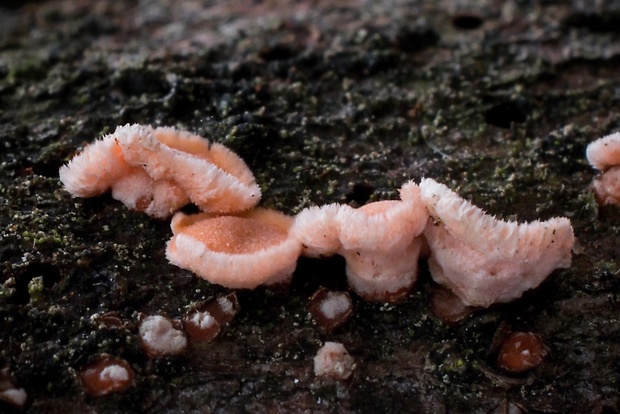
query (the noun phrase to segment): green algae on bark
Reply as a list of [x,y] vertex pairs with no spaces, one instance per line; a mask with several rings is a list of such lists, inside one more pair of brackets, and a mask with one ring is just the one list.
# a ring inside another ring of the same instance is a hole
[[[358,1],[259,3],[80,2],[73,0],[48,0],[0,8],[0,259],[0,319],[7,325],[0,338],[0,367],[9,366],[19,385],[28,391],[32,411],[99,412],[192,410],[265,411],[276,408],[291,411],[401,412],[404,406],[419,412],[488,412],[512,403],[534,412],[618,410],[618,368],[620,327],[617,321],[619,219],[617,208],[597,207],[587,188],[594,174],[582,156],[588,141],[618,128],[620,39],[613,23],[619,11],[610,1],[594,4],[546,2],[461,3],[420,1],[370,4]],[[231,327],[206,349],[195,349],[176,359],[149,360],[141,351],[135,329],[138,312],[181,317],[191,304],[221,295],[225,291],[166,263],[163,256],[169,225],[126,210],[108,195],[86,200],[70,198],[58,185],[58,168],[83,145],[127,122],[178,126],[229,146],[248,162],[264,192],[264,205],[294,214],[308,205],[340,202],[356,204],[397,197],[397,190],[407,179],[436,178],[494,215],[522,220],[563,215],[571,217],[581,247],[570,270],[557,272],[539,288],[516,302],[478,313],[454,327],[444,326],[429,313],[429,275],[423,270],[417,289],[405,303],[389,307],[356,300],[355,315],[331,335],[321,332],[307,312],[307,299],[320,286],[345,287],[343,260],[301,260],[290,291],[284,294],[263,289],[238,293],[242,310]],[[551,346],[551,360],[522,379],[498,374],[487,354],[496,332],[507,322],[516,330],[536,331]],[[86,398],[74,378],[75,371],[103,352],[128,360],[138,378],[131,391],[101,399]],[[312,356],[326,339],[342,342],[362,367],[350,385],[316,382],[311,371]],[[120,328],[101,326],[96,316],[113,310],[125,324]]]

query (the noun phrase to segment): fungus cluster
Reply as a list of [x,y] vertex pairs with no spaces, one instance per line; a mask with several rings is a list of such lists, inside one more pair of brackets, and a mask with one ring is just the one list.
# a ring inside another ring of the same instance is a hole
[[602,172],[592,183],[592,189],[599,203],[603,205],[608,204],[620,205],[620,131],[612,134],[605,136],[589,144],[586,151],[586,155],[589,163],[595,168]]
[[89,145],[58,172],[66,190],[75,196],[88,197],[100,195],[111,189],[113,198],[122,202],[129,208],[144,212],[156,218],[166,218],[190,201],[204,211],[219,213],[240,212],[254,207],[260,199],[261,193],[252,173],[242,159],[222,144],[212,143],[197,135],[167,127],[156,128],[135,124],[118,127],[114,132]]
[[[196,135],[171,128],[156,128],[138,125],[126,125],[89,146],[60,170],[60,177],[67,190],[76,196],[93,196],[112,189],[112,195],[127,205],[157,217],[166,217],[190,200],[204,212],[193,215],[178,213],[171,220],[173,236],[167,245],[166,256],[171,263],[192,271],[203,278],[229,288],[254,288],[260,285],[286,284],[290,281],[299,256],[320,257],[338,254],[346,258],[346,273],[350,288],[364,299],[395,302],[405,297],[416,282],[420,252],[427,242],[430,248],[429,267],[433,279],[456,294],[466,306],[489,306],[494,303],[515,300],[526,290],[536,287],[556,268],[569,268],[574,237],[570,221],[563,217],[523,224],[498,220],[464,200],[445,186],[430,179],[423,179],[419,186],[410,180],[400,188],[400,199],[373,202],[358,208],[337,204],[306,208],[293,218],[273,210],[254,208],[260,197],[260,191],[249,168],[237,155],[220,144],[211,143]],[[212,326],[208,315],[197,313],[185,325],[205,327]],[[608,157],[597,156],[596,147],[587,152],[601,169],[613,164]],[[605,138],[604,146],[618,145],[620,133]]]
[[[359,208],[338,204],[305,208],[294,218],[273,210],[257,208],[261,193],[252,173],[239,157],[221,144],[211,143],[199,136],[172,128],[126,125],[88,146],[60,170],[60,180],[73,196],[90,197],[109,191],[127,206],[158,218],[166,218],[191,201],[203,212],[192,215],[177,212],[171,220],[172,238],[167,244],[166,256],[172,264],[191,271],[210,282],[234,289],[252,289],[260,285],[289,284],[300,255],[317,258],[338,254],[345,258],[348,284],[353,291],[366,300],[395,302],[405,298],[416,282],[420,255],[428,256],[431,277],[441,286],[434,289],[431,307],[434,314],[448,323],[456,323],[480,307],[513,300],[540,284],[555,268],[569,268],[575,239],[570,221],[563,217],[523,224],[499,220],[463,199],[444,185],[424,178],[419,185],[411,181],[400,187],[400,199],[372,202]],[[181,320],[171,320],[162,316],[149,316],[140,321],[139,334],[144,351],[152,358],[173,356],[185,350],[189,342],[197,344],[213,340],[240,308],[233,294],[195,307]],[[80,374],[83,385],[92,396],[124,390],[132,385],[134,373],[125,361],[104,355],[85,367]],[[349,293],[332,291],[322,288],[310,299],[310,313],[328,333],[343,323],[352,315],[352,301]],[[615,134],[588,148],[588,159],[612,178],[601,180],[606,199],[618,199],[620,168],[620,134]],[[356,365],[342,344],[327,341],[314,358],[314,374],[342,381],[350,377]],[[520,372],[542,362],[542,350],[532,359],[536,343],[519,339],[507,344],[500,354],[498,364],[503,370]],[[525,360],[525,369],[514,365],[517,360]]]

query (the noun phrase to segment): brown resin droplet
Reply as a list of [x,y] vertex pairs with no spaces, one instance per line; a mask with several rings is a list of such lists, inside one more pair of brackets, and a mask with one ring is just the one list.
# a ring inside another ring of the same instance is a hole
[[321,286],[313,295],[310,299],[309,310],[312,315],[320,326],[326,330],[331,331],[340,326],[348,320],[352,314],[352,302],[350,296],[347,292],[332,291]]
[[102,355],[79,371],[78,375],[87,393],[94,396],[100,396],[123,391],[129,388],[133,383],[135,376],[134,372],[127,361],[107,355]]
[[454,325],[468,317],[476,311],[476,307],[466,305],[459,297],[450,290],[440,286],[435,286],[432,290],[430,308],[431,312],[436,316],[444,323],[448,325]]
[[531,370],[539,366],[544,360],[548,354],[548,350],[541,338],[536,334],[529,332],[511,332],[503,341],[500,347],[496,365],[502,370],[513,373],[523,373]]

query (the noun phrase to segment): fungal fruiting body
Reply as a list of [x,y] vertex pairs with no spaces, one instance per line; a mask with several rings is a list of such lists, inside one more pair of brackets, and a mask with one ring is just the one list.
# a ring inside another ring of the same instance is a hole
[[570,220],[566,218],[553,218],[545,222],[538,221],[527,223],[508,222],[496,219],[463,199],[444,185],[429,179],[423,179],[420,184],[421,197],[431,216],[424,232],[432,253],[429,259],[429,269],[434,280],[450,289],[468,305],[487,307],[494,303],[511,301],[521,296],[524,291],[537,287],[554,269],[571,267],[571,251],[575,240]]
[[127,207],[131,209],[143,212],[153,217],[161,218],[165,218],[188,203],[189,199],[185,192],[177,185],[173,181],[167,180],[153,180],[141,167],[130,167],[129,173],[121,177],[115,182],[111,186],[113,198],[120,201]]
[[330,377],[337,380],[347,380],[352,374],[356,367],[355,361],[348,353],[344,346],[340,343],[334,342],[326,342],[319,350],[314,359],[314,372],[316,376]]
[[195,342],[208,342],[214,339],[221,331],[221,326],[217,320],[207,311],[194,310],[194,311],[187,315],[184,321],[184,328],[190,339]]
[[236,293],[232,292],[224,296],[222,296],[214,300],[207,303],[202,310],[206,311],[212,316],[213,316],[218,323],[223,326],[229,324],[240,310],[240,306]]
[[25,390],[17,386],[12,376],[9,372],[8,368],[0,369],[0,408],[4,403],[9,405],[17,410],[21,410],[27,402],[28,396]]
[[620,166],[616,166],[610,168],[594,180],[591,187],[599,204],[603,205],[610,204],[620,205]]
[[170,355],[175,355],[180,353],[187,347],[187,340],[183,332],[175,327],[173,323],[169,319],[159,315],[147,316],[141,323],[139,327],[139,335],[144,349],[150,356],[155,357]]
[[93,197],[104,193],[109,190],[116,181],[129,173],[130,167],[125,161],[120,147],[112,135],[108,135],[85,147],[83,151],[74,157],[65,165],[60,168],[59,177],[66,190],[76,197]]
[[302,243],[303,249],[302,254],[307,257],[319,258],[325,256],[330,256],[336,253],[341,245],[339,235],[339,225],[336,219],[338,213],[343,205],[334,203],[326,205],[320,207],[316,206],[308,207],[303,210],[296,216],[293,228],[293,232],[298,239]]
[[465,304],[456,294],[446,287],[439,285],[437,285],[432,288],[430,301],[430,311],[443,322],[448,325],[455,325],[475,312],[477,308]]
[[[569,268],[574,237],[570,221],[564,217],[522,224],[497,220],[461,198],[445,186],[429,179],[423,180],[419,186],[410,181],[401,186],[399,200],[373,202],[356,209],[347,205],[333,204],[305,209],[293,218],[271,210],[254,208],[262,195],[252,173],[242,159],[221,144],[210,142],[197,135],[167,127],[155,128],[136,124],[123,126],[87,147],[59,171],[60,178],[67,190],[76,196],[91,197],[112,189],[112,196],[129,207],[163,219],[191,201],[204,212],[190,216],[178,212],[172,219],[173,238],[167,244],[166,255],[171,263],[192,271],[206,280],[230,288],[252,288],[290,282],[299,254],[316,257],[338,254],[345,258],[348,285],[366,300],[395,302],[405,297],[416,281],[421,250],[430,249],[429,268],[434,279],[454,292],[466,305],[485,306],[518,298],[526,290],[536,287],[556,268]],[[591,143],[586,154],[590,162],[604,173],[594,186],[599,198],[607,202],[620,201],[620,132]],[[185,324],[210,330],[213,317],[222,326],[216,315],[210,311],[193,315]],[[171,335],[181,330],[165,325]],[[327,304],[341,306],[331,296]],[[156,329],[164,328],[160,319]],[[338,320],[336,313],[327,319]]]
[[620,131],[616,133],[603,137],[589,144],[586,151],[586,155],[588,160],[591,165],[602,172],[600,176],[593,181],[592,187],[599,204],[613,204],[620,205]]
[[380,201],[367,204],[357,210],[344,205],[336,217],[340,227],[341,254],[345,257],[348,283],[353,290],[365,299],[381,301],[397,301],[406,295],[415,282],[417,275],[419,254],[422,242],[418,237],[423,230],[428,217],[425,209],[419,198],[419,187],[411,182],[401,188],[401,201]]
[[289,282],[302,248],[300,242],[289,234],[293,219],[281,213],[271,210],[257,208],[236,216],[218,216],[207,213],[203,213],[189,216],[179,212],[173,217],[171,226],[174,235],[167,245],[166,256],[171,263],[194,272],[199,276],[211,282],[230,288],[254,288],[260,285],[271,285]]
[[224,213],[244,211],[255,206],[260,199],[261,193],[252,173],[247,166],[235,153],[218,143],[211,143],[203,138],[185,131],[180,131],[169,127],[155,128],[139,125],[131,125],[118,128],[115,134],[128,164],[142,167],[153,180],[167,180],[173,182],[185,192],[191,201],[199,207],[202,211]]
[[118,127],[113,134],[108,135],[88,146],[59,171],[60,178],[68,192],[76,196],[89,197],[101,194],[111,189],[113,197],[124,203],[127,207],[141,211],[158,218],[168,217],[181,207],[191,201],[204,211],[223,213],[240,212],[254,207],[260,199],[261,193],[250,170],[241,158],[221,144],[212,143],[197,135],[167,127],[157,128],[135,124]]
[[353,312],[353,304],[348,292],[333,291],[322,287],[314,293],[310,299],[309,311],[320,326],[329,332],[340,326],[349,319]]
[[234,292],[198,306],[187,314],[184,320],[184,327],[187,334],[194,343],[207,342],[211,341],[221,332],[222,328],[233,320],[240,308],[236,295]]
[[512,373],[521,373],[529,371],[539,366],[545,359],[548,356],[549,352],[541,337],[531,332],[512,332],[501,342],[497,359],[497,366],[503,370]]
[[603,171],[613,166],[620,165],[620,132],[617,132],[598,139],[595,141],[589,144],[586,150],[586,156],[590,164],[599,170]]
[[344,205],[330,205],[320,208],[312,207],[301,212],[296,218],[294,229],[295,234],[304,246],[306,254],[311,256],[337,254],[344,256],[346,260],[346,272],[349,285],[354,291],[367,300],[384,301],[397,301],[403,298],[414,284],[417,277],[417,267],[422,240],[419,236],[425,227],[428,215],[420,199],[420,189],[414,182],[407,182],[400,190],[401,200],[394,200],[374,202],[357,209]]
[[100,396],[123,391],[131,387],[135,378],[135,374],[130,365],[125,360],[104,354],[97,359],[93,361],[78,372],[81,381],[86,391],[93,396]]

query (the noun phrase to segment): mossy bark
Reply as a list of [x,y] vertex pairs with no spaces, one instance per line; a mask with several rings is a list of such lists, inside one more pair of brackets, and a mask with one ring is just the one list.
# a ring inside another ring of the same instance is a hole
[[[0,8],[0,269],[0,369],[7,366],[28,395],[31,412],[268,412],[497,412],[508,405],[533,412],[616,412],[620,388],[620,328],[617,299],[620,246],[620,210],[616,207],[597,208],[588,186],[595,174],[584,159],[585,146],[593,139],[620,128],[620,10],[614,2],[507,1],[503,2],[395,1],[171,2],[49,0],[36,2],[10,2]],[[356,204],[395,197],[405,180],[432,177],[499,217],[523,220],[570,216],[579,242],[571,269],[555,272],[544,285],[515,302],[479,312],[457,326],[447,327],[429,313],[429,273],[422,269],[417,289],[404,303],[389,306],[357,300],[354,318],[333,333],[322,332],[308,315],[307,298],[320,286],[345,287],[343,260],[301,260],[291,289],[285,293],[263,289],[238,293],[242,312],[215,342],[170,359],[150,360],[141,349],[135,327],[139,312],[181,318],[192,304],[227,292],[165,262],[164,251],[170,224],[127,210],[109,196],[77,200],[61,189],[57,169],[84,145],[125,122],[178,126],[229,146],[248,162],[263,189],[263,204],[293,214],[309,205],[340,201]],[[489,352],[495,331],[507,327],[539,333],[552,351],[549,361],[533,372],[516,378],[496,370]],[[136,386],[124,393],[96,398],[85,396],[74,372],[101,352],[127,359],[137,374]],[[323,340],[342,342],[358,362],[358,372],[348,385],[319,380],[312,375],[312,359]],[[115,311],[126,325],[106,329],[93,316]]]

